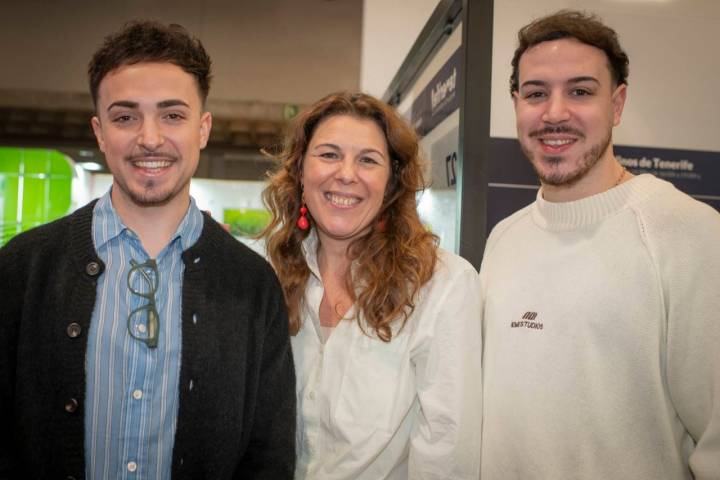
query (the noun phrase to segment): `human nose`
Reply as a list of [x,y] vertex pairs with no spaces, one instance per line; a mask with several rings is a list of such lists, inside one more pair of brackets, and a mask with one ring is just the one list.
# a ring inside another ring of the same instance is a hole
[[138,136],[138,145],[146,149],[151,151],[155,150],[164,143],[164,138],[161,130],[155,121],[149,120],[145,120],[142,125],[141,129]]
[[357,172],[356,171],[356,164],[353,159],[349,156],[345,156],[340,163],[338,170],[336,174],[337,179],[344,183],[349,183],[355,180]]
[[560,95],[551,95],[546,103],[546,108],[543,114],[543,121],[550,123],[561,123],[569,120],[570,114],[566,100]]

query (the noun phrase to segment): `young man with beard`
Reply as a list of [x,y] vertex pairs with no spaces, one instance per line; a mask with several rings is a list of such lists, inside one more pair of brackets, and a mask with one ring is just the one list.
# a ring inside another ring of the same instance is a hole
[[91,124],[114,178],[108,194],[60,220],[19,235],[0,251],[0,478],[256,478],[271,479],[292,478],[294,467],[295,387],[283,295],[273,271],[265,261],[231,237],[223,228],[199,210],[189,193],[189,184],[211,130],[211,115],[203,108],[209,89],[210,59],[199,41],[179,26],[137,21],[106,39],[89,64],[90,89],[97,110]]
[[542,182],[536,201],[498,224],[490,236],[481,270],[484,340],[484,412],[482,462],[482,479],[720,479],[720,250],[720,214],[651,175],[632,176],[613,156],[612,128],[619,124],[627,92],[628,60],[614,32],[593,16],[564,10],[533,22],[520,30],[511,83],[519,141]]

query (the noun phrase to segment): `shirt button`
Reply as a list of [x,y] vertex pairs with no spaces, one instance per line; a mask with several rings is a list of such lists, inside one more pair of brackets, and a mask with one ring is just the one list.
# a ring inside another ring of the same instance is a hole
[[192,320],[193,324],[197,324],[198,317],[196,313],[193,313],[192,318]]
[[144,324],[140,324],[136,326],[138,333],[145,333],[146,331],[146,326]]
[[138,389],[137,389],[132,392],[132,396],[135,400],[139,400],[143,397],[143,393],[142,390]]
[[100,265],[96,262],[91,262],[86,265],[86,266],[85,270],[88,275],[92,276],[96,276],[100,271]]
[[80,336],[82,330],[81,326],[77,323],[73,322],[68,325],[66,329],[66,332],[69,338],[76,338]]
[[127,470],[132,473],[134,473],[137,469],[138,466],[136,462],[132,461],[129,461],[127,465]]
[[67,400],[64,406],[65,411],[69,413],[74,413],[77,409],[79,405],[78,401],[73,398],[69,398],[71,399]]
[[315,393],[314,391],[310,391],[308,395],[308,397],[310,400],[314,400],[315,398]]

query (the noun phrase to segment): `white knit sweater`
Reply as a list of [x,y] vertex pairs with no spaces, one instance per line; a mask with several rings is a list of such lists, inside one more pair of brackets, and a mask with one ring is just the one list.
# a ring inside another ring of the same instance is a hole
[[482,480],[587,479],[720,479],[720,214],[675,189],[670,183],[643,174],[608,191],[575,202],[553,203],[543,200],[540,192],[536,201],[498,224],[489,238],[482,267],[484,403]]

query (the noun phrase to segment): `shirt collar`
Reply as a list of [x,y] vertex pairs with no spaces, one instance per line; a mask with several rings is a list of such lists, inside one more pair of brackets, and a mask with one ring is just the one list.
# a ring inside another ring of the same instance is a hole
[[92,224],[95,247],[99,251],[105,244],[117,237],[127,229],[113,207],[111,199],[111,188],[98,200],[94,208]]
[[317,261],[317,252],[319,244],[319,240],[316,232],[313,227],[310,231],[308,236],[302,241],[302,248],[305,259],[309,269],[319,280],[321,278]]
[[[112,187],[99,199],[94,208],[93,215],[93,233],[96,249],[100,249],[108,242],[122,234],[126,230],[130,231],[124,224],[112,204],[111,195]],[[169,245],[179,237],[183,251],[194,245],[200,236],[204,222],[204,216],[197,206],[194,198],[190,197],[190,203],[187,211],[170,240]]]
[[539,190],[532,208],[532,217],[536,224],[542,228],[552,231],[566,231],[588,227],[620,212],[653,194],[658,186],[653,175],[643,174],[633,177],[627,181],[600,193],[577,200],[566,202],[549,202],[543,198],[543,188]]
[[[307,237],[303,240],[301,244],[306,263],[311,273],[322,283],[322,278],[319,270],[318,259],[319,238],[315,229],[313,227]],[[350,267],[354,275],[358,264],[356,259],[352,263]],[[355,284],[356,296],[362,290],[362,284]]]
[[[310,271],[317,278],[317,285],[323,285],[319,269],[317,255],[319,244],[319,239],[315,228],[312,228],[307,237],[303,240],[301,244],[306,263]],[[353,303],[342,319],[354,319],[357,315],[357,305]],[[319,336],[321,331],[318,315],[309,315],[312,319]],[[319,298],[316,299],[317,308],[318,308],[322,297],[322,293],[323,288],[319,293]],[[361,292],[361,285],[355,285],[356,297]],[[350,267],[354,269],[358,263],[354,262]]]
[[175,233],[171,239],[171,242],[180,237],[181,246],[183,251],[186,250],[196,243],[201,234],[204,222],[204,218],[193,197],[190,197],[190,203],[187,211],[180,223]]

